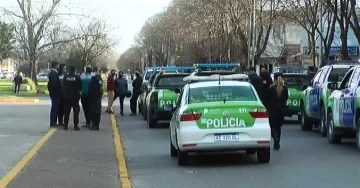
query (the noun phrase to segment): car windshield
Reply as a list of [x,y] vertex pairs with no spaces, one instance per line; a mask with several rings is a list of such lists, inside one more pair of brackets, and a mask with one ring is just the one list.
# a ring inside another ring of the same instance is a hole
[[332,82],[336,83],[337,82],[341,82],[346,73],[348,72],[350,68],[333,68],[330,73],[329,77],[328,78],[328,82]]
[[295,74],[291,75],[287,75],[285,74],[282,76],[285,82],[285,85],[291,88],[301,88],[303,84],[307,82],[307,75],[300,74],[298,75]]
[[149,80],[150,78],[150,77],[154,71],[147,71],[145,75],[145,80]]
[[177,87],[182,87],[187,83],[182,79],[186,76],[164,76],[166,77],[162,77],[158,80],[157,87],[161,87],[165,88],[169,87],[173,88],[174,87],[179,88]]
[[227,101],[257,101],[257,99],[254,92],[253,91],[250,86],[212,86],[208,87],[204,87],[192,88],[189,91],[189,104],[193,103],[214,102],[220,101],[224,101],[224,99]]

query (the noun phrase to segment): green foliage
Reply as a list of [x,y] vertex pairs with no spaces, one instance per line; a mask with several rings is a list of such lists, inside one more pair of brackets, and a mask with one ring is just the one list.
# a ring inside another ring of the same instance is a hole
[[0,59],[4,59],[9,57],[12,49],[13,49],[14,37],[14,29],[13,25],[5,23],[0,21]]
[[35,90],[36,89],[36,85],[34,81],[30,78],[28,77],[24,77],[22,83],[22,84],[27,85],[29,85],[31,90]]

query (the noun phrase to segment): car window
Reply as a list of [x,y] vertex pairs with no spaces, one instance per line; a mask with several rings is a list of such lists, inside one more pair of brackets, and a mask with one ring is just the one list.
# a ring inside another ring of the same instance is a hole
[[317,74],[315,76],[313,80],[313,85],[315,85],[319,80],[323,71],[323,69],[319,70]]
[[350,87],[353,87],[354,88],[358,86],[358,78],[360,74],[360,70],[358,67],[355,71],[355,72],[352,78],[351,79],[350,83]]
[[349,68],[333,68],[330,73],[328,78],[328,82],[331,82],[338,83],[342,81],[345,75],[349,70]]
[[294,74],[295,75],[287,75],[285,74],[282,76],[284,80],[286,86],[292,88],[300,88],[298,89],[302,88],[303,84],[307,82],[307,75],[300,75],[302,74],[298,75]]
[[182,79],[186,76],[167,76],[165,77],[161,77],[158,81],[156,87],[174,87],[179,88],[177,87],[182,87],[187,83]]
[[339,88],[341,90],[349,87],[350,85],[350,79],[354,70],[352,70],[348,72],[343,79]]
[[194,88],[190,89],[189,94],[189,104],[196,103],[211,102],[222,101],[226,100],[227,101],[257,101],[255,94],[250,86],[212,86],[208,87],[202,87]]
[[145,75],[145,80],[149,80],[150,78],[150,77],[154,71],[147,71]]

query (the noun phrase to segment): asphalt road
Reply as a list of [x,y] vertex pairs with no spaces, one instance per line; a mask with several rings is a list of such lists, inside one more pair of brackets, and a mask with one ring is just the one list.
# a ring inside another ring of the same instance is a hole
[[280,151],[272,151],[270,164],[257,164],[255,155],[247,155],[243,153],[237,154],[224,154],[192,156],[190,165],[186,167],[178,167],[176,158],[170,157],[169,148],[169,133],[168,124],[162,124],[162,128],[150,129],[140,115],[136,117],[129,117],[126,112],[126,116],[121,116],[117,115],[118,124],[122,138],[130,177],[135,188],[207,188],[233,187],[254,188],[301,188],[305,187],[314,188],[358,188],[360,183],[360,154],[356,149],[356,145],[354,140],[350,140],[340,145],[332,145],[328,144],[326,139],[321,137],[318,132],[301,132],[299,125],[293,124],[288,124],[284,125]]

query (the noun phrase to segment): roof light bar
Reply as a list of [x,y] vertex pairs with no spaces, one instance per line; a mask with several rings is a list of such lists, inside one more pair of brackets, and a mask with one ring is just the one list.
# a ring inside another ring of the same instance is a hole
[[189,82],[194,81],[214,81],[235,80],[240,80],[247,81],[248,79],[248,75],[244,74],[240,74],[224,75],[214,74],[210,76],[198,76],[192,75],[185,77],[184,77],[183,81]]
[[194,64],[194,67],[199,68],[226,68],[239,66],[241,64],[227,63],[201,63],[197,64]]
[[360,65],[360,62],[356,60],[327,60],[326,62],[325,60],[325,65]]

